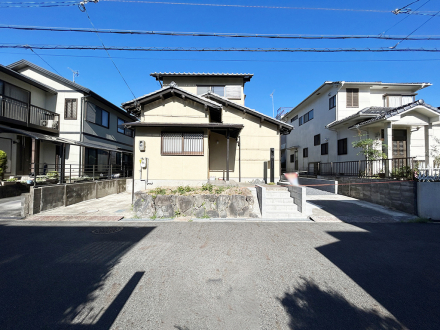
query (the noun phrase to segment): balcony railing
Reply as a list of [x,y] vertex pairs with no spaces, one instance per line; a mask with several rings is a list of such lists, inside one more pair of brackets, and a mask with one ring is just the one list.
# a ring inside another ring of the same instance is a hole
[[0,96],[1,101],[0,104],[0,117],[5,120],[15,122],[23,125],[24,126],[37,128],[48,131],[59,132],[59,114],[18,100],[5,96]]

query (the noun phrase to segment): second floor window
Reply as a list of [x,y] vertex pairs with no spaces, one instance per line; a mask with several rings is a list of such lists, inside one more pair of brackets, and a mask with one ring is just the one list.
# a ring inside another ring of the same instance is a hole
[[109,112],[103,109],[98,106],[88,102],[87,109],[86,120],[90,122],[104,127],[109,128]]
[[321,155],[327,155],[328,153],[328,143],[325,143],[321,144]]
[[346,91],[346,107],[350,107],[355,108],[359,107],[359,89],[357,88],[347,88]]
[[338,155],[346,155],[347,153],[347,138],[342,139],[338,140]]
[[64,119],[69,120],[76,120],[77,118],[77,99],[65,99],[65,104]]
[[127,136],[132,137],[134,136],[134,131],[131,129],[123,126],[126,121],[120,118],[118,118],[117,129],[118,132]]
[[388,95],[385,100],[386,102],[385,106],[388,107],[397,107],[408,104],[414,102],[414,96],[410,95]]
[[320,135],[320,134],[316,135],[314,137],[314,146],[320,145],[321,144]]
[[336,95],[335,95],[329,98],[329,110],[335,107],[336,107]]
[[211,92],[220,96],[224,97],[225,95],[225,86],[197,86],[197,95],[201,95],[207,93],[207,92]]
[[290,121],[292,123],[296,120],[298,119],[298,115],[294,116]]

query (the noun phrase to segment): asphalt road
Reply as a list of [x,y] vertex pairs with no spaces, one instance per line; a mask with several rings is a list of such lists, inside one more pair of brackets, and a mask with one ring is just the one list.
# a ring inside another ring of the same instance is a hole
[[342,223],[201,223],[192,222],[151,224],[110,223],[46,223],[18,221],[0,221],[0,329],[305,329],[440,329],[440,284],[439,277],[440,226],[436,224],[368,224],[354,225]]
[[17,197],[1,198],[0,201],[0,219],[5,218],[21,218],[21,198],[22,197],[18,196]]

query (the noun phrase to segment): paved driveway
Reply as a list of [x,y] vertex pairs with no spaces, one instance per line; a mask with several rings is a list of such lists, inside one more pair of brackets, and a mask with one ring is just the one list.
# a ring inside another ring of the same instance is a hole
[[17,197],[13,197],[5,198],[0,199],[0,219],[5,218],[20,218],[21,216],[21,198],[22,197],[18,196]]
[[341,195],[330,193],[309,187],[307,187],[307,213],[314,221],[321,222],[391,222],[404,221],[416,218],[416,216],[402,212],[397,211],[372,203]]
[[265,329],[440,329],[440,284],[438,277],[440,266],[438,259],[440,226],[433,224],[364,224],[355,226],[343,223],[163,223],[155,225],[140,223],[91,223],[10,221],[0,223],[0,329]]

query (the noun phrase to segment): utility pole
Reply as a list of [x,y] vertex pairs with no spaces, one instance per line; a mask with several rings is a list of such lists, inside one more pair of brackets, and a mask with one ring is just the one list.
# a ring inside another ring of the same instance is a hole
[[72,71],[73,75],[73,82],[75,82],[75,76],[79,76],[79,71],[76,71],[72,69],[69,67],[67,68],[70,69]]
[[275,118],[274,111],[274,100],[273,95],[275,91],[275,89],[270,95],[270,96],[272,99],[273,114],[273,118]]

